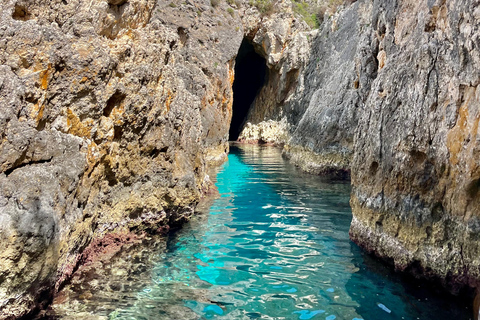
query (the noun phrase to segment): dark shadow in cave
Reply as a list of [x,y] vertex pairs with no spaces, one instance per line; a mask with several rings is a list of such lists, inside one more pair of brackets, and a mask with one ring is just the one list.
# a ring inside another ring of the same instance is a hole
[[233,85],[233,113],[229,133],[229,140],[233,141],[237,140],[247,116],[250,108],[260,90],[266,81],[266,63],[265,59],[256,53],[251,43],[246,39],[244,39],[241,45],[236,59],[235,70],[235,77]]

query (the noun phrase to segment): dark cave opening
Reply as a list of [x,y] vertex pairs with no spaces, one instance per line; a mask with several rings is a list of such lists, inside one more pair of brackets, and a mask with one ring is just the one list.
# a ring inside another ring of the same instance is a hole
[[229,140],[233,141],[237,140],[247,116],[250,108],[260,90],[266,81],[266,60],[255,52],[253,45],[245,38],[241,45],[236,59],[235,70],[235,77],[233,85],[233,111],[229,134]]

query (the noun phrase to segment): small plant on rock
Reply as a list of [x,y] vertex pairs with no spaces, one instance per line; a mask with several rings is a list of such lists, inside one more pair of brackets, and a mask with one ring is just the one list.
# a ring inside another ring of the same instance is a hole
[[249,3],[251,5],[256,7],[262,15],[268,15],[273,13],[274,11],[274,4],[272,0],[250,0]]
[[299,1],[296,1],[292,2],[294,12],[301,16],[303,19],[310,27],[314,29],[318,28],[321,22],[322,21],[318,19],[317,10],[316,6],[309,5],[307,2]]

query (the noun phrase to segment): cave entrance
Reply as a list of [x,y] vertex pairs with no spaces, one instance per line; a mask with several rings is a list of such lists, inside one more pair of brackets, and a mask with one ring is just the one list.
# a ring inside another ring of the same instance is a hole
[[246,39],[244,38],[241,45],[236,59],[235,70],[235,77],[233,85],[233,95],[232,118],[229,133],[229,140],[233,141],[237,140],[247,117],[250,108],[260,90],[264,84],[266,79],[266,60],[255,52],[253,45]]

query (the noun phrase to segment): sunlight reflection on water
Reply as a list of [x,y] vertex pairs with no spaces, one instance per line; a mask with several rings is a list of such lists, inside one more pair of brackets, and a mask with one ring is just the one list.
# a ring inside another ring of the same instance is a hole
[[238,148],[233,147],[228,161],[219,170],[216,183],[220,196],[215,199],[205,214],[200,214],[178,232],[172,235],[165,250],[151,253],[157,257],[150,279],[129,306],[103,311],[111,319],[326,319],[469,319],[465,306],[449,298],[431,294],[414,284],[406,283],[382,264],[363,254],[349,239],[348,232],[351,216],[349,203],[350,185],[344,181],[334,181],[301,173],[281,158],[280,150],[270,147],[242,146]]

